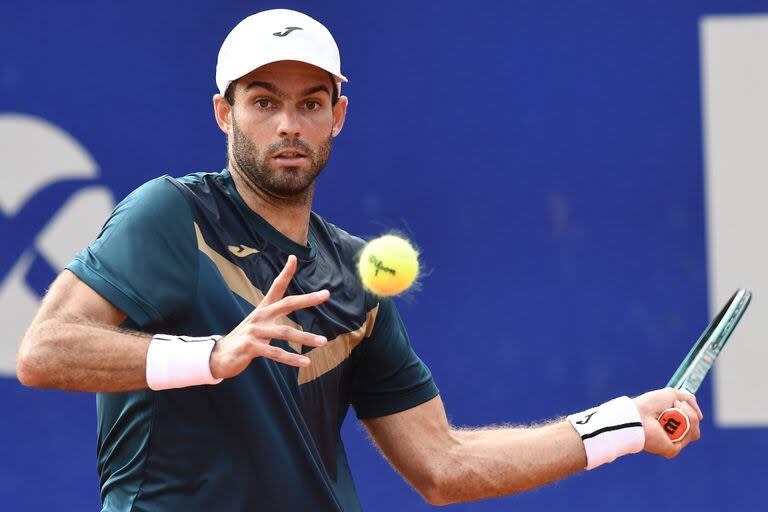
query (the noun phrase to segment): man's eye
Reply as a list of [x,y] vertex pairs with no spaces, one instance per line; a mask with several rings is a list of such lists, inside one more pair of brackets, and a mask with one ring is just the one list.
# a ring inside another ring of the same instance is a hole
[[256,104],[261,108],[267,109],[271,106],[271,102],[267,99],[260,99],[256,101]]
[[314,100],[309,100],[311,101],[306,102],[306,108],[311,111],[314,110],[318,110],[321,106],[319,102]]

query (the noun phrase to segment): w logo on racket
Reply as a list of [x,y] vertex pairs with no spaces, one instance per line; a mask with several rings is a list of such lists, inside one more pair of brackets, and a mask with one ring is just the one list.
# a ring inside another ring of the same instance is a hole
[[669,418],[664,422],[663,428],[670,436],[674,436],[678,429],[682,423],[681,421],[673,418]]
[[40,298],[56,275],[76,253],[95,238],[101,225],[115,206],[112,194],[99,179],[98,167],[84,148],[69,134],[39,118],[18,114],[0,114],[0,166],[3,170],[0,180],[0,320],[4,335],[0,343],[0,375],[13,375],[15,371],[15,355],[17,344],[38,306]]
[[659,423],[671,441],[676,442],[681,441],[690,429],[690,421],[682,410],[675,408],[670,408],[663,411],[658,418]]

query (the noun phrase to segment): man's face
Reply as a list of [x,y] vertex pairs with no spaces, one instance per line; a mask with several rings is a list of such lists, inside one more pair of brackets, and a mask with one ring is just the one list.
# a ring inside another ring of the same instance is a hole
[[261,67],[238,80],[234,87],[234,103],[231,114],[230,143],[230,155],[252,186],[256,186],[269,194],[284,197],[300,195],[310,187],[328,161],[333,138],[340,130],[347,99],[332,106],[332,79],[327,72],[305,63],[290,61],[281,61]]

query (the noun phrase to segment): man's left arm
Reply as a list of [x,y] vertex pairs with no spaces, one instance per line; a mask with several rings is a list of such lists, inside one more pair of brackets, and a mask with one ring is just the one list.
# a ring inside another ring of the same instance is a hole
[[[493,427],[474,429],[458,429],[449,425],[441,398],[438,396],[422,404],[395,414],[362,420],[365,426],[386,458],[430,504],[440,505],[508,495],[542,486],[586,468],[587,458],[581,436],[566,419],[534,427]],[[633,399],[641,416],[645,440],[643,448],[647,451],[671,458],[678,454],[687,444],[699,438],[699,421],[701,414],[692,395],[667,388],[650,392]],[[664,433],[656,418],[661,411],[674,405],[681,408],[691,419],[691,431],[683,442],[673,444]]]

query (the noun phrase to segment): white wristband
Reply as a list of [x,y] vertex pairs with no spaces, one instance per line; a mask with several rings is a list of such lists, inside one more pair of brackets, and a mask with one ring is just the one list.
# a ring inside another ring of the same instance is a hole
[[153,337],[147,353],[146,366],[146,377],[149,388],[156,391],[161,390],[208,384],[217,384],[223,380],[212,377],[210,369],[210,355],[217,341],[221,336],[196,337],[176,336],[158,334]]
[[568,419],[581,437],[584,445],[587,457],[587,465],[586,469],[590,470],[603,464],[608,463],[623,455],[640,452],[643,448],[645,443],[645,437],[640,414],[634,402],[631,398],[624,396],[607,402],[599,406],[577,414],[569,415]]

